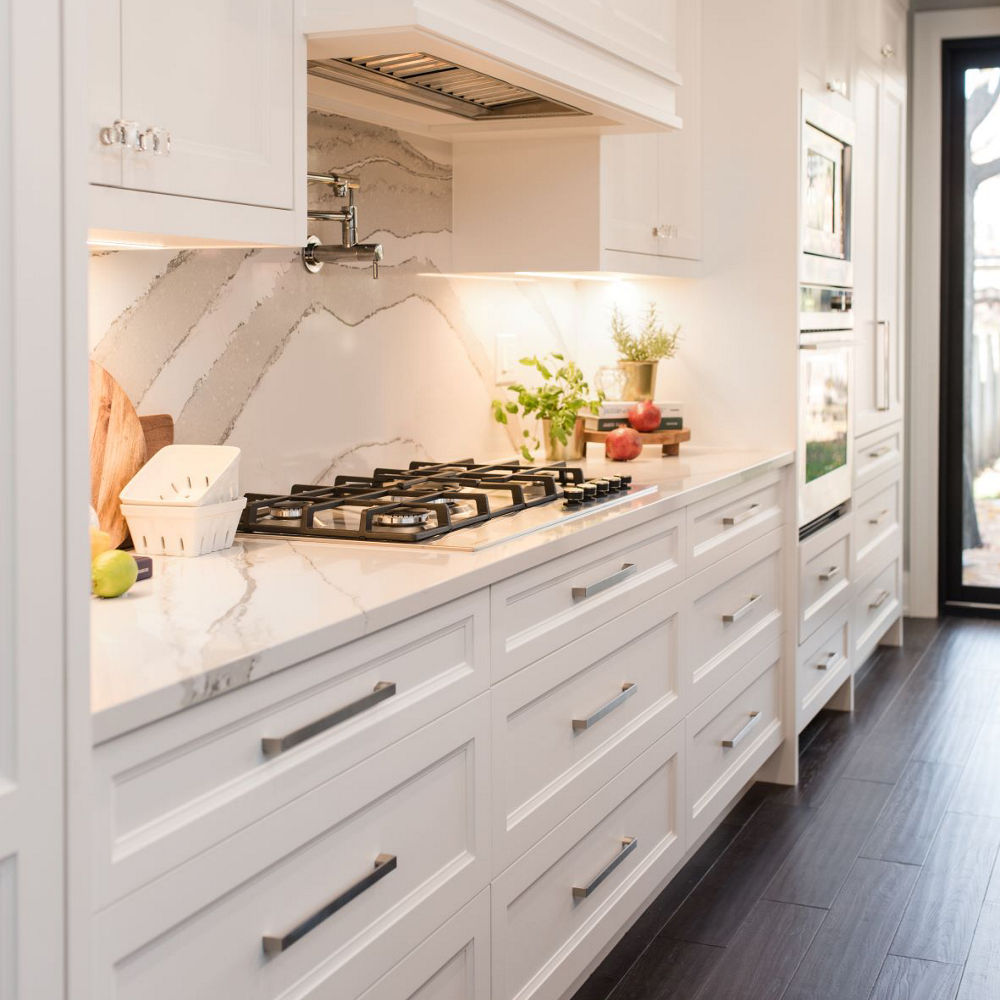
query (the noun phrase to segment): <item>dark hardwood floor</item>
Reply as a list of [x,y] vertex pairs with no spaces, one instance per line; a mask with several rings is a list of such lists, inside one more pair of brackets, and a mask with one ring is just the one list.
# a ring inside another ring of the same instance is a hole
[[1000,1000],[1000,622],[959,618],[942,621],[906,620],[904,647],[878,649],[860,674],[853,715],[823,711],[800,736],[800,785],[794,789],[755,784],[576,994],[579,1000]]

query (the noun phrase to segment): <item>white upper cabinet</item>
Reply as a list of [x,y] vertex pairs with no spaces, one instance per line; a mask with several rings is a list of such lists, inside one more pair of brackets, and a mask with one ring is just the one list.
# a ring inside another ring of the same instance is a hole
[[[847,0],[800,0],[800,51],[802,87],[817,96],[825,97],[829,103],[843,112],[851,100],[854,32],[851,3]],[[861,0],[874,6],[875,0]]]
[[[853,220],[854,308],[856,333],[854,433],[862,435],[899,421],[903,415],[904,384],[906,145],[906,89],[894,64],[899,52],[905,65],[906,39],[904,14],[901,34],[873,33],[874,39],[892,38],[861,54],[856,75],[854,109],[856,132],[852,170]],[[889,14],[898,9],[893,0],[887,0],[879,6]],[[881,16],[872,16],[876,28],[884,23]]]
[[654,135],[616,135],[603,138],[602,189],[604,193],[603,240],[604,249],[668,259],[699,260],[702,253],[702,193],[701,188],[702,126],[701,82],[701,0],[680,0],[675,18],[681,43],[679,65],[683,83],[677,94],[677,110],[683,122],[682,130]]
[[[679,0],[676,13],[682,83],[676,101],[684,123],[681,131],[455,143],[454,155],[454,265],[460,270],[478,272],[547,271],[609,271],[640,274],[691,276],[702,251],[701,141],[701,0]],[[525,240],[525,232],[545,232],[545,240]]]
[[855,0],[856,35],[858,48],[873,64],[881,65],[882,69],[901,81],[905,81],[907,62],[907,13],[905,5],[896,0]]
[[[304,177],[297,176],[297,86],[296,8],[294,0],[91,0],[90,125],[90,179],[92,184],[214,203],[257,207],[284,212],[287,225],[295,209],[297,185],[304,187]],[[193,224],[194,235],[253,242],[253,232],[212,232],[213,224]],[[163,232],[172,233],[170,216],[189,217],[196,207],[189,202],[164,212]],[[149,201],[138,214],[146,232],[158,222]],[[118,223],[92,211],[91,228],[118,228]],[[274,242],[269,231],[258,242]],[[107,195],[94,203],[108,205]]]
[[677,67],[675,44],[677,0],[506,0],[511,4],[549,22],[574,35],[669,79],[675,74]]

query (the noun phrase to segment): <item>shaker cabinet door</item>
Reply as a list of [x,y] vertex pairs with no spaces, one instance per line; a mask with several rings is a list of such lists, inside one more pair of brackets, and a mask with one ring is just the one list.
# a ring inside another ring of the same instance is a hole
[[140,132],[150,129],[162,130],[149,136],[150,149],[125,154],[123,183],[126,188],[289,210],[293,201],[293,140],[294,4],[286,0],[128,0],[121,5],[121,71],[122,105],[126,117],[139,123]]

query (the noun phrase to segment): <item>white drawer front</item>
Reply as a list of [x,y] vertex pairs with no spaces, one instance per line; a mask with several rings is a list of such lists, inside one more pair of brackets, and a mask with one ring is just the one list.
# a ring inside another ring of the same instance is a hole
[[855,446],[855,463],[854,484],[856,488],[866,485],[879,476],[902,463],[902,424],[897,424],[870,433],[856,439]]
[[[95,996],[129,1000],[218,1000],[222,997],[285,998],[355,997],[415,947],[427,933],[483,889],[489,877],[488,844],[488,698],[484,695],[306,794],[148,886],[105,909],[95,919]],[[267,937],[282,939],[301,931],[301,936],[280,952],[268,954]],[[375,876],[377,867],[386,874],[350,899],[350,893]],[[310,927],[309,920],[338,904],[343,905]]]
[[678,625],[680,595],[674,591],[651,600],[497,685],[492,692],[494,724],[494,871],[501,871],[622,769],[658,736],[682,719],[686,706],[681,689]]
[[552,1000],[562,997],[593,957],[616,933],[679,861],[684,853],[682,727],[677,727],[646,751],[493,883],[493,1000]]
[[825,623],[807,643],[798,649],[796,674],[797,678],[796,694],[797,702],[797,733],[802,730],[850,675],[853,664],[853,651],[850,607],[844,607]]
[[870,575],[877,565],[883,565],[887,559],[898,553],[901,542],[902,496],[902,482],[899,470],[894,470],[874,481],[863,491],[859,491],[855,501],[854,525],[855,535],[855,580],[861,580]]
[[[287,802],[487,689],[488,683],[488,594],[481,591],[192,709],[98,747],[95,752],[96,805],[94,889],[100,907],[155,878]],[[288,736],[332,716],[342,720],[281,752],[265,755],[261,740]]]
[[490,894],[487,888],[363,994],[360,1000],[489,1000],[490,975]]
[[685,629],[686,649],[685,662],[690,670],[694,704],[698,703],[724,683],[751,658],[780,633],[784,590],[781,547],[784,531],[778,529],[742,549],[736,554],[702,572],[686,585],[692,595],[689,627]]
[[688,552],[687,571],[689,575],[701,570],[782,524],[785,520],[783,482],[781,473],[771,473],[766,476],[743,483],[718,496],[712,497],[693,505],[687,509],[687,536]]
[[687,717],[687,794],[688,798],[687,831],[691,843],[703,833],[766,759],[783,740],[781,660],[780,641],[767,648]]
[[493,679],[504,677],[604,623],[681,580],[683,511],[630,529],[494,585],[491,589],[493,644]]
[[804,642],[829,615],[848,598],[853,577],[852,548],[851,543],[852,519],[848,514],[799,543],[799,643]]
[[901,612],[901,582],[900,559],[896,557],[867,583],[859,587],[855,608],[856,664],[860,665],[872,651],[891,624],[898,618]]

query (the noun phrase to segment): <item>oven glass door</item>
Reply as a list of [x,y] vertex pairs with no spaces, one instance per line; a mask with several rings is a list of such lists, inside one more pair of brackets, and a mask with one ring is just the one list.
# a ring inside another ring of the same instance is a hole
[[850,497],[852,454],[850,427],[852,348],[851,343],[832,339],[827,335],[813,338],[803,337],[800,353],[800,443],[799,456],[800,478],[800,526],[830,511]]

